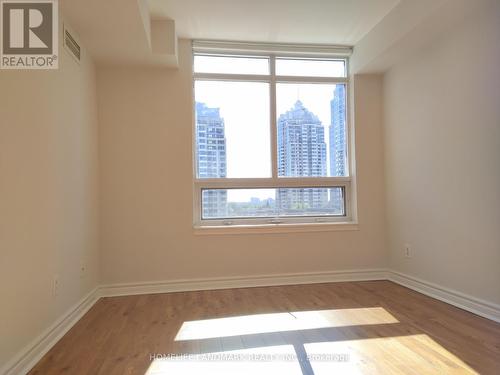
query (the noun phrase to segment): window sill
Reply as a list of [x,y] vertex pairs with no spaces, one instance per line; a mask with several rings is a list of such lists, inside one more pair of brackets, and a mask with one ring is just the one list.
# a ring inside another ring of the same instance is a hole
[[344,231],[354,231],[359,230],[357,222],[332,222],[328,223],[295,224],[271,224],[249,225],[214,226],[194,226],[194,235],[207,235],[230,234],[250,234],[273,233],[315,232]]

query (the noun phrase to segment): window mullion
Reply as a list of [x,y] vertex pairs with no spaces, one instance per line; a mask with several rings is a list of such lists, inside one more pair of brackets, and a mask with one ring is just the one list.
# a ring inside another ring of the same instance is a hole
[[209,81],[213,80],[215,81],[219,80],[224,81],[233,81],[256,82],[269,82],[271,76],[267,75],[240,74],[234,74],[212,73],[194,73],[193,77],[196,80],[200,80]]
[[277,142],[276,107],[276,85],[275,64],[276,60],[274,55],[270,55],[270,71],[271,75],[270,86],[270,120],[271,150],[272,176],[272,180],[277,180],[278,176],[278,157]]
[[291,76],[275,76],[275,80],[279,83],[319,83],[342,84],[348,84],[348,77],[313,77]]
[[352,178],[348,177],[296,177],[292,178],[288,177],[276,179],[270,178],[239,178],[201,179],[195,180],[195,186],[197,187],[209,189],[226,188],[273,188],[314,187],[327,187],[344,186],[350,184]]

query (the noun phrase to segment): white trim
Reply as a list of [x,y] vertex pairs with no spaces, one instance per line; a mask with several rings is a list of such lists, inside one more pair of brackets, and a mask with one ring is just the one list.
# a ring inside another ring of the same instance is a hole
[[[281,82],[300,83],[330,83],[346,85],[346,106],[349,110],[349,76],[337,77],[277,76],[276,71],[276,57],[287,57],[285,46],[293,49],[294,53],[312,53],[311,48],[321,48],[317,46],[305,45],[283,45],[229,42],[219,41],[192,41],[192,60],[193,90],[197,80],[233,81],[237,80],[267,82],[270,88],[270,125],[271,177],[261,178],[245,178],[241,179],[229,178],[198,178],[196,113],[194,113],[192,126],[193,132],[192,144],[193,164],[193,224],[194,228],[209,227],[220,227],[226,225],[245,227],[252,225],[262,226],[268,225],[265,230],[271,232],[277,227],[267,224],[312,224],[327,222],[352,222],[355,213],[351,203],[355,197],[352,190],[351,181],[354,177],[350,175],[346,177],[318,177],[306,176],[293,178],[287,177],[278,178],[278,170],[276,96],[276,85]],[[296,187],[305,188],[315,187],[324,188],[343,187],[344,209],[343,215],[308,215],[292,217],[279,214],[275,217],[256,218],[252,217],[224,218],[211,219],[203,218],[202,211],[202,189],[220,188],[224,189],[235,188],[280,188],[290,188]],[[207,73],[194,73],[194,56],[201,53],[238,54],[250,51],[254,52],[269,59],[269,74],[262,75],[242,74]],[[349,143],[351,128],[347,109],[346,114],[346,143]],[[351,147],[347,147],[347,162],[349,166],[355,154],[350,154]],[[343,60],[348,74],[348,54],[344,54],[343,58],[337,60]],[[337,46],[321,46],[326,50],[333,47],[332,52]],[[329,58],[326,51],[319,59]],[[219,229],[218,233],[227,232]]]
[[274,178],[195,178],[195,184],[200,185],[205,188],[274,188],[281,187],[285,188],[304,187],[327,187],[345,186],[351,181],[351,177],[347,176],[348,177],[281,177],[273,179]]
[[394,271],[388,271],[388,280],[396,283],[431,297],[483,317],[500,323],[500,305],[477,298],[440,285],[425,281],[421,279],[398,272]]
[[387,272],[383,269],[367,269],[363,270],[350,270],[323,272],[301,273],[294,273],[269,275],[196,279],[171,280],[165,281],[103,285],[101,288],[101,296],[108,297],[147,294],[195,291],[240,288],[288,285],[340,282],[355,281],[364,281],[383,280],[387,279]]
[[1,375],[19,375],[28,373],[53,346],[80,320],[101,297],[108,297],[134,295],[209,290],[287,285],[381,280],[388,280],[436,299],[483,317],[500,323],[500,305],[479,299],[451,289],[394,271],[383,269],[362,269],[324,272],[294,273],[271,275],[194,279],[188,279],[102,285],[96,288],[84,297],[51,326],[29,344],[14,358],[0,370]]
[[273,68],[270,75],[244,74],[214,73],[193,73],[194,80],[203,81],[235,81],[275,83],[296,83],[313,84],[318,83],[341,84],[347,84],[350,80],[346,77],[333,77],[299,76],[285,76],[275,75],[274,70],[274,55],[269,57],[273,60],[270,65]]
[[278,163],[279,165],[278,156],[279,152],[277,139],[278,135],[277,122],[278,124],[277,115],[276,78],[276,56],[271,54],[269,58],[270,76],[269,92],[270,94],[270,112],[270,137],[271,166],[271,180],[277,183],[278,177]]
[[[281,223],[277,223],[238,225],[214,225],[194,226],[193,229],[195,235],[210,235],[233,234],[251,234],[274,233],[291,233],[314,232],[345,231],[354,231],[359,230],[358,223],[341,221],[336,222],[330,217],[325,217],[323,222],[318,221],[309,223]],[[345,220],[345,217],[339,217],[339,219]],[[320,218],[315,219],[320,220]]]
[[0,374],[5,375],[19,375],[28,373],[42,358],[91,308],[96,303],[100,297],[99,292],[99,287],[96,287],[72,307],[52,325],[44,331],[35,339],[26,346],[10,361],[0,370]]
[[318,56],[324,57],[328,56],[335,57],[349,57],[352,53],[354,47],[348,46],[313,44],[257,43],[251,42],[220,41],[205,40],[193,40],[192,45],[193,51],[199,53],[211,53],[215,52],[264,54],[275,53],[292,57],[295,56],[307,56],[311,57]]

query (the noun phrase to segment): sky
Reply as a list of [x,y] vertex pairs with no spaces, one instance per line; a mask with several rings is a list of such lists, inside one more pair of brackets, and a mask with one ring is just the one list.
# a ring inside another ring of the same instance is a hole
[[[227,155],[227,178],[250,178],[271,177],[270,110],[269,83],[257,82],[202,81],[198,79],[195,83],[195,101],[204,103],[209,107],[220,108],[220,114],[225,122],[225,128]],[[301,100],[306,108],[315,114],[320,120],[325,128],[325,139],[327,146],[327,154],[329,150],[328,127],[330,123],[330,102],[333,98],[335,84],[302,84],[278,83],[276,87],[277,117],[292,108],[296,100]],[[228,190],[228,201],[247,201],[252,197],[257,197],[261,199],[274,198],[273,190],[263,189],[254,191],[242,190]],[[253,69],[261,74],[263,69],[262,62],[258,58],[258,64],[254,67],[254,62],[239,58],[234,58],[228,66],[222,67],[224,71],[239,73],[249,69]],[[220,62],[206,62],[202,65],[205,71],[213,72],[221,69]],[[327,155],[327,171],[329,171],[329,159]],[[195,58],[195,70],[197,69]]]

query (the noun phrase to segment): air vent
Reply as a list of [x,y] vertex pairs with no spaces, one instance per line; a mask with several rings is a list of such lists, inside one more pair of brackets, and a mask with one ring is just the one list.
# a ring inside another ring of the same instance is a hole
[[77,62],[80,62],[81,56],[81,49],[79,44],[76,40],[76,39],[70,31],[65,26],[64,29],[64,46],[66,50]]

